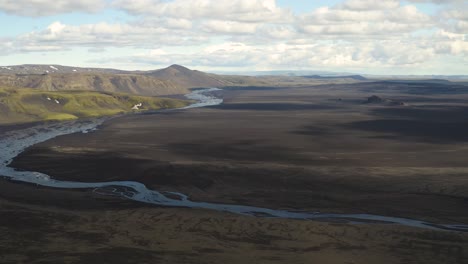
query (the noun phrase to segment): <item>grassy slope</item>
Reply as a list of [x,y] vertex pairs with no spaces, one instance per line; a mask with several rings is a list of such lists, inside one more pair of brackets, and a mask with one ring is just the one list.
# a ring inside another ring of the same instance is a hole
[[186,106],[188,102],[180,100],[130,95],[119,93],[109,93],[85,91],[68,91],[52,92],[29,89],[0,88],[0,124],[7,124],[49,120],[65,120],[81,118],[102,116],[137,111],[131,109],[135,105],[141,103],[143,104],[142,110],[152,110],[166,108],[176,108]]

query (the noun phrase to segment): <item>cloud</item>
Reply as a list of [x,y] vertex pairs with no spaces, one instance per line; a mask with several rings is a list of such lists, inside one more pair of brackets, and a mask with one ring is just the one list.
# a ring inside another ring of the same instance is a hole
[[256,32],[257,28],[257,24],[253,23],[245,23],[232,21],[212,20],[211,21],[207,21],[202,23],[202,27],[204,31],[212,33],[238,34],[251,34]]
[[393,6],[394,1],[381,1],[380,5],[373,6],[373,1],[360,1],[352,0],[331,8],[327,7],[319,8],[308,14],[302,16],[297,25],[300,30],[306,34],[341,35],[362,35],[385,36],[393,34],[401,34],[408,33],[426,28],[431,27],[433,23],[431,17],[421,12],[414,6],[409,5],[405,6],[400,6],[397,1]]
[[176,29],[191,29],[192,27],[192,23],[191,21],[186,19],[172,18],[168,18],[163,22],[167,28]]
[[398,7],[399,5],[399,1],[397,0],[349,0],[342,3],[344,4],[338,5],[343,9],[354,10],[363,11],[374,10],[378,10],[393,9]]
[[14,40],[18,46],[36,46],[39,52],[42,48],[49,50],[51,46],[64,49],[71,47],[88,47],[92,48],[113,47],[146,47],[150,48],[154,45],[170,45],[174,46],[181,45],[195,45],[205,40],[194,34],[174,34],[176,31],[163,27],[151,26],[147,26],[143,24],[113,23],[107,23],[105,22],[93,24],[85,24],[77,26],[71,25],[67,25],[57,21],[51,24],[45,29],[41,31],[27,33],[19,36]]
[[139,15],[171,17],[189,19],[208,19],[223,20],[243,22],[251,22],[284,21],[292,18],[291,11],[278,7],[275,0],[232,0],[228,1],[210,0],[183,0],[165,1],[143,0],[118,0],[113,2],[113,7],[123,10],[133,15]]
[[434,34],[433,38],[435,51],[439,54],[446,55],[448,54],[458,56],[464,56],[468,57],[468,40],[466,35],[464,34],[455,33],[443,30],[440,30]]
[[36,17],[47,16],[65,13],[78,12],[94,13],[104,8],[106,4],[104,0],[0,0],[0,10],[3,12],[14,15]]
[[298,35],[296,28],[291,25],[272,25],[266,24],[268,25],[263,25],[258,27],[256,32],[259,38],[263,39],[276,40],[274,41],[283,40],[287,40],[296,38]]
[[4,38],[0,38],[0,56],[4,56],[10,54],[14,48],[14,44],[8,39]]
[[343,42],[336,43],[332,42],[314,41],[292,44],[249,45],[238,42],[228,42],[220,44],[214,44],[196,52],[182,53],[165,51],[163,48],[130,56],[111,58],[106,58],[99,62],[109,62],[126,63],[130,65],[139,65],[135,68],[149,66],[158,67],[173,63],[180,63],[192,67],[200,67],[221,69],[226,68],[239,68],[246,69],[250,68],[265,69],[320,68],[328,69],[339,68],[354,69],[377,68],[401,68],[422,67],[437,56],[436,50],[431,46],[415,41],[393,41],[384,40],[380,41],[363,41],[359,43]]
[[[108,0],[107,7],[124,11],[129,16],[126,22],[119,23],[104,21],[99,23],[71,25],[57,21],[42,29],[13,37],[1,39],[0,55],[36,52],[49,52],[82,48],[91,52],[95,62],[102,65],[112,63],[119,65],[162,66],[174,63],[206,67],[279,69],[294,68],[362,69],[366,68],[379,69],[420,69],[434,61],[468,57],[468,43],[466,33],[468,29],[468,17],[461,1],[429,1],[437,4],[437,12],[428,14],[409,2],[429,2],[414,0],[407,1],[389,0],[347,0],[333,6],[324,6],[311,11],[294,14],[289,9],[278,6],[274,0],[233,0],[229,1],[207,0]],[[1,10],[12,9],[18,3],[34,7],[27,11],[17,8],[16,14],[40,16],[65,12],[95,12],[104,6],[106,1],[61,1],[56,5],[43,0],[20,1],[0,5]],[[127,53],[111,55],[106,49],[124,47]]]
[[464,10],[468,10],[468,2],[463,2],[465,3],[447,7],[440,13],[439,18],[438,24],[439,22],[439,27],[443,29],[454,33],[465,34],[468,32],[468,13]]
[[[468,12],[464,11],[466,10],[453,9],[449,9],[451,10],[447,10],[442,13],[442,17],[446,19],[454,19],[459,20],[468,21]],[[468,9],[468,4],[466,6]]]
[[467,1],[465,0],[406,0],[410,2],[422,3],[426,3],[443,4],[455,4],[464,3]]

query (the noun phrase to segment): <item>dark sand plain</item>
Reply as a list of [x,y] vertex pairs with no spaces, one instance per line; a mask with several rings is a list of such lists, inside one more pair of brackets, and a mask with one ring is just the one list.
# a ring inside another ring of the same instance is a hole
[[[95,133],[62,136],[34,146],[15,159],[13,167],[44,172],[58,179],[81,181],[133,180],[141,182],[154,189],[186,193],[194,200],[251,205],[273,208],[328,212],[365,213],[412,218],[447,224],[468,224],[468,87],[460,85],[425,83],[367,82],[363,83],[287,88],[232,88],[221,92],[226,104],[207,108],[164,112],[153,114],[121,117],[106,123]],[[7,263],[51,261],[65,257],[69,262],[106,263],[240,263],[468,263],[468,235],[464,233],[439,231],[380,224],[353,224],[245,217],[219,212],[192,209],[162,208],[97,195],[91,191],[63,191],[1,181],[0,204],[3,218],[1,246],[8,251],[3,255]],[[387,99],[405,102],[406,106],[393,106],[385,104],[363,104],[366,98],[374,94]],[[38,240],[27,239],[28,235]]]

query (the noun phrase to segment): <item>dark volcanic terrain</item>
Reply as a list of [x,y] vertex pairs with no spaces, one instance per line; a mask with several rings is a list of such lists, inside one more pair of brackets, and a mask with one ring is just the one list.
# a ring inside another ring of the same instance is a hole
[[[186,193],[193,200],[251,205],[273,208],[328,212],[365,213],[412,218],[447,224],[468,224],[468,106],[468,87],[449,83],[364,82],[360,83],[288,88],[243,87],[226,89],[220,93],[226,101],[223,105],[199,109],[182,110],[118,118],[106,123],[95,133],[62,136],[34,146],[15,159],[13,167],[47,173],[58,180],[89,181],[131,180],[141,182],[153,189]],[[462,263],[468,262],[468,235],[461,233],[435,231],[380,224],[359,225],[245,217],[210,211],[152,207],[110,197],[99,196],[90,191],[72,191],[52,190],[7,182],[2,182],[1,187],[2,215],[14,210],[18,218],[38,226],[45,242],[72,262],[80,259],[98,263],[101,256],[109,256],[109,263],[117,263],[124,258],[146,264],[154,260],[166,263],[214,263]],[[25,261],[33,259],[52,260],[32,244],[26,244]],[[68,249],[61,241],[75,241],[81,243],[75,255],[67,255]],[[405,102],[405,104],[364,104],[373,94],[387,102]],[[61,240],[52,236],[75,226],[79,228]],[[66,203],[76,206],[79,213],[72,213]],[[12,263],[19,257],[9,252],[8,259]],[[100,247],[90,248],[89,241],[97,241]],[[20,186],[17,192],[11,192],[11,185]],[[44,223],[54,218],[52,226]]]
[[214,107],[118,118],[105,124],[99,131],[88,135],[80,134],[60,137],[31,148],[14,161],[13,167],[44,172],[58,179],[78,181],[92,181],[132,180],[144,183],[151,188],[183,192],[196,200],[253,205],[266,207],[333,212],[358,212],[468,223],[467,199],[468,195],[468,178],[463,176],[467,171],[466,166],[468,131],[466,107],[458,104],[459,96],[453,103],[448,97],[444,106],[419,97],[393,94],[413,103],[411,107],[399,106],[363,105],[359,102],[366,98],[364,90],[373,88],[371,84],[308,88],[232,89],[224,91],[225,104]]

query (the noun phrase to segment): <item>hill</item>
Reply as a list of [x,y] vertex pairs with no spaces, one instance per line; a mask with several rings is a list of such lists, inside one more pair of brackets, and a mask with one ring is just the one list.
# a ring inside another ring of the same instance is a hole
[[223,77],[213,74],[206,73],[199,71],[195,70],[191,70],[185,67],[178,65],[172,65],[166,68],[145,73],[145,75],[154,77],[161,80],[173,82],[177,87],[188,88],[213,87],[221,87],[231,84],[221,78]]
[[63,120],[110,115],[145,110],[153,110],[167,108],[176,108],[188,105],[188,101],[131,95],[127,94],[117,93],[82,91],[67,91],[53,92],[36,90],[32,89],[0,88],[0,124],[6,124],[21,123],[52,120]]

